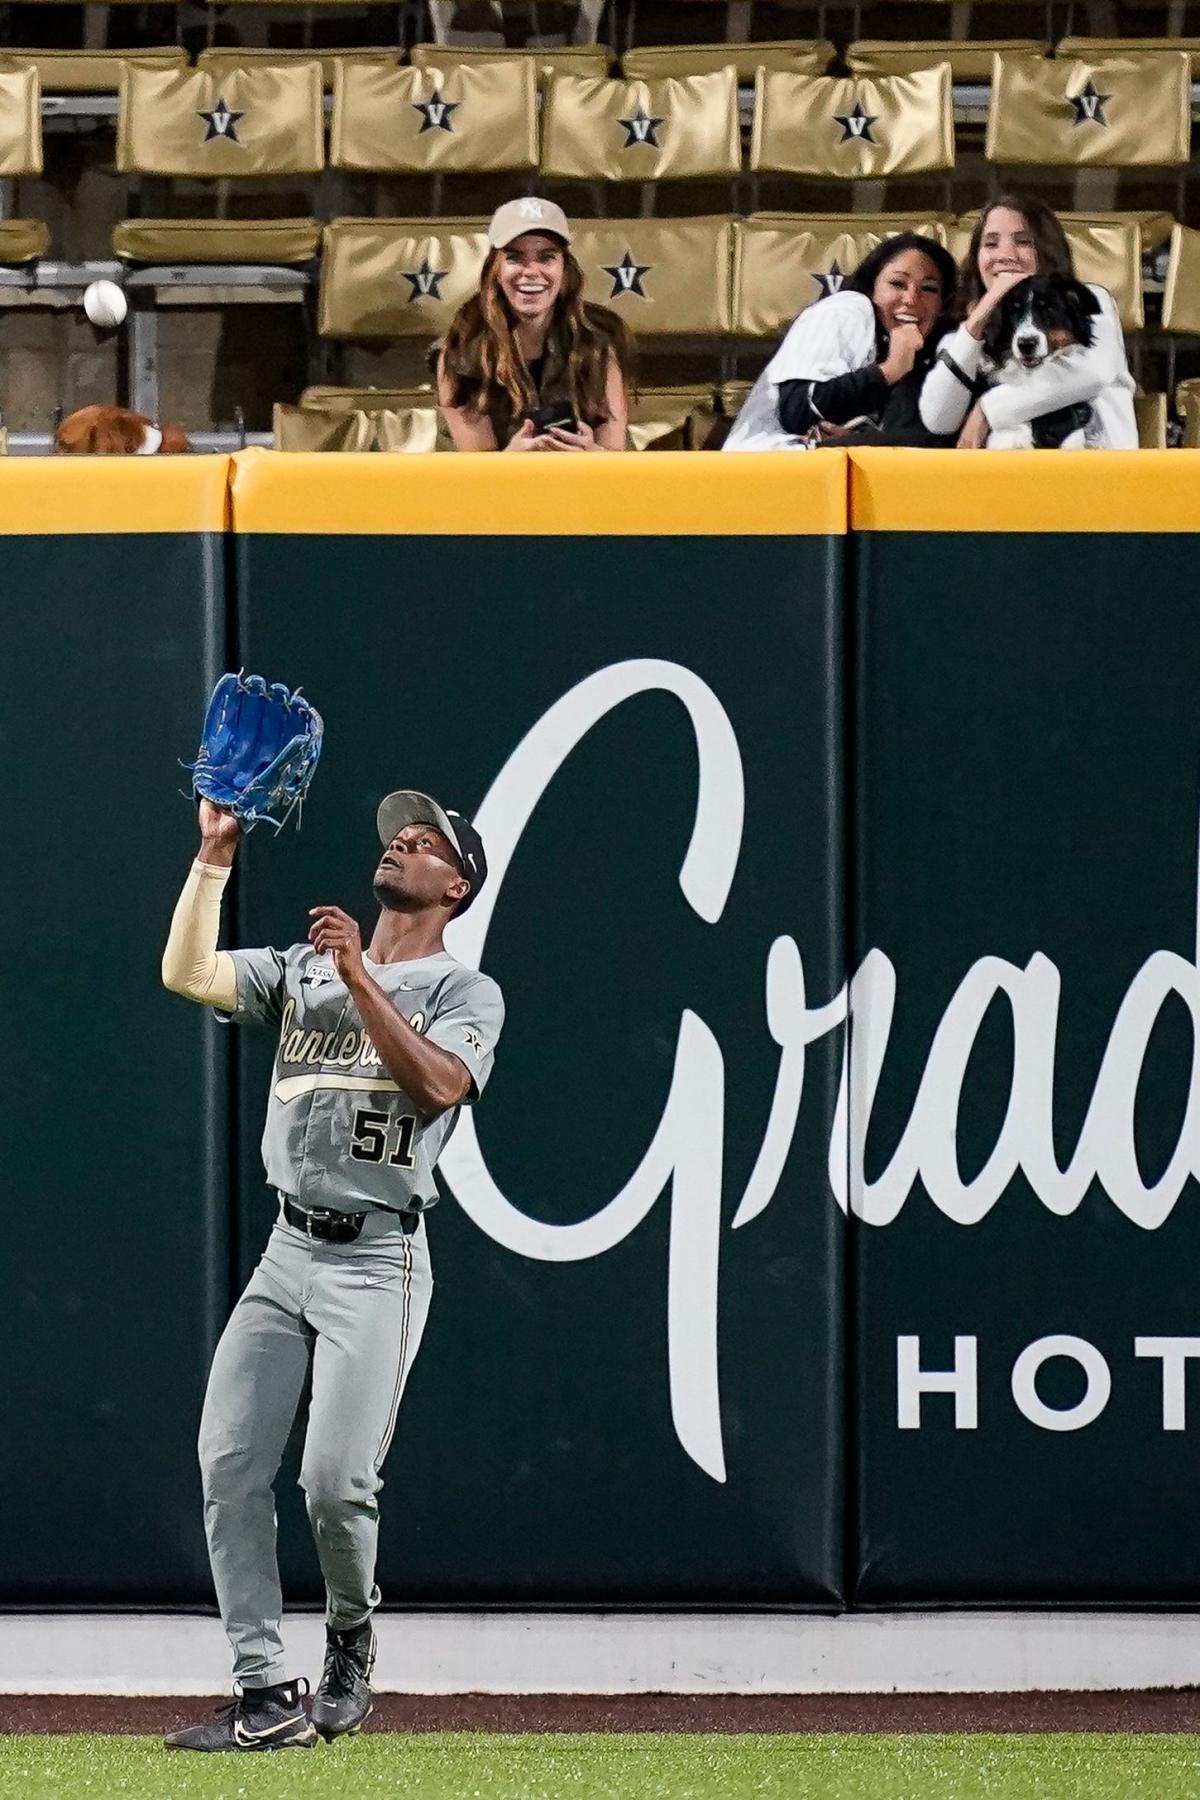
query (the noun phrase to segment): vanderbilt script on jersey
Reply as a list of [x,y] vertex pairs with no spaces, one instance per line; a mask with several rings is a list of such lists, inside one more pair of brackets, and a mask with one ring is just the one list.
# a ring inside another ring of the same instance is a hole
[[[828,1153],[828,1187],[839,1208],[879,1227],[895,1220],[919,1180],[934,1207],[963,1226],[982,1221],[1020,1171],[1039,1202],[1057,1216],[1072,1214],[1094,1182],[1126,1217],[1144,1229],[1155,1230],[1170,1215],[1188,1179],[1200,1172],[1200,968],[1172,951],[1157,950],[1137,969],[1117,1010],[1081,1133],[1068,1166],[1060,1167],[1053,1135],[1054,1070],[1061,976],[1056,964],[1039,951],[1023,966],[988,954],[968,968],[935,1030],[910,1118],[887,1168],[869,1183],[863,1166],[871,1113],[890,1037],[897,992],[896,968],[882,949],[872,949],[847,984],[825,1002],[809,1006],[802,952],[793,938],[781,935],[768,948],[765,973],[765,1025],[779,1051],[775,1089],[755,1165],[731,1220],[735,1230],[758,1218],[775,1196],[800,1112],[807,1046],[851,1022]],[[671,1086],[653,1142],[621,1191],[589,1218],[558,1226],[527,1215],[495,1184],[469,1116],[443,1156],[442,1169],[464,1209],[493,1240],[522,1255],[546,1261],[582,1260],[604,1254],[628,1237],[669,1189],[671,1210],[667,1313],[670,1392],[674,1427],[685,1452],[717,1482],[725,1479],[717,1332],[726,1072],[720,1043],[698,1012],[682,1011]],[[564,694],[527,733],[498,775],[475,819],[489,846],[489,887],[455,931],[455,947],[465,961],[478,964],[511,857],[541,796],[577,743],[612,709],[639,694],[659,690],[675,695],[686,709],[697,748],[698,786],[693,832],[679,875],[680,889],[697,916],[714,925],[722,915],[738,863],[744,816],[744,775],[735,731],[717,696],[694,672],[664,659],[638,659],[601,669]],[[1182,999],[1192,1017],[1193,1055],[1188,1099],[1175,1149],[1157,1182],[1145,1184],[1137,1159],[1133,1116],[1142,1065],[1157,1016],[1172,994]],[[1014,1044],[1007,1112],[991,1154],[972,1181],[962,1180],[956,1146],[960,1097],[974,1044],[992,1000],[1002,994],[1012,1010]]]
[[[279,1033],[262,1147],[268,1182],[308,1206],[360,1212],[374,1206],[400,1211],[426,1208],[438,1198],[432,1170],[457,1121],[459,1108],[426,1120],[388,1073],[328,956],[305,944],[285,950],[235,950],[239,1004],[232,1020],[276,1026]],[[414,1028],[461,1059],[472,1077],[472,1098],[478,1098],[489,1076],[505,1011],[497,983],[444,952],[420,960],[389,964],[367,963],[370,974]]]

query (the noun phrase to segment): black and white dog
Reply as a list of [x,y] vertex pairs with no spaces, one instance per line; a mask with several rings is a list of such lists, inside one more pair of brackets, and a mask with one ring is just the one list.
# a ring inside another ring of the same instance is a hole
[[[1016,387],[1032,381],[1045,365],[1069,360],[1094,343],[1094,317],[1100,310],[1096,298],[1083,283],[1072,277],[1053,274],[1029,276],[1007,292],[990,319],[983,339],[999,384]],[[1024,424],[991,432],[988,448],[1084,448],[1092,410],[1090,404],[1081,402],[1046,413]]]

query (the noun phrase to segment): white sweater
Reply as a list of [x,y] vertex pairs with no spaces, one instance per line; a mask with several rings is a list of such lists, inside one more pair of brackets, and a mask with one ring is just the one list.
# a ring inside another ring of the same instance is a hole
[[[1123,335],[1115,301],[1104,287],[1088,284],[1100,305],[1092,347],[1075,352],[1069,360],[1050,360],[1016,386],[996,386],[979,401],[989,425],[995,432],[1024,424],[1044,414],[1080,402],[1092,402],[1093,417],[1085,432],[1087,448],[1135,449],[1139,445],[1133,403],[1135,385],[1127,364]],[[923,383],[919,404],[921,420],[931,432],[949,435],[961,427],[971,406],[971,393],[951,368],[939,359]],[[982,345],[963,325],[939,346],[971,383],[994,372]]]

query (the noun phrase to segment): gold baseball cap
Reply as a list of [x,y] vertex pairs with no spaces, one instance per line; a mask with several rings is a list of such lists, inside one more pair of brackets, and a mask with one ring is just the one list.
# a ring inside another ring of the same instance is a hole
[[534,197],[523,197],[502,204],[494,213],[488,227],[487,238],[489,246],[496,248],[503,247],[528,232],[544,232],[555,235],[568,244],[572,238],[565,212],[556,203]]

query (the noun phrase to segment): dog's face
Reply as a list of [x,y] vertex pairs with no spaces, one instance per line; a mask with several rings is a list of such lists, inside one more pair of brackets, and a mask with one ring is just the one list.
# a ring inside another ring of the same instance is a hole
[[1090,347],[1094,337],[1093,319],[1100,309],[1091,291],[1076,278],[1057,275],[1036,275],[1017,284],[1004,297],[989,321],[984,341],[991,359],[999,367],[1014,365],[1023,370],[1035,369],[1051,356],[1074,346]]

